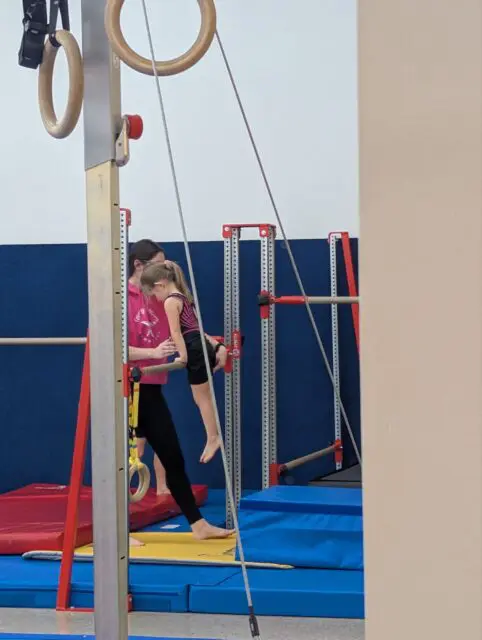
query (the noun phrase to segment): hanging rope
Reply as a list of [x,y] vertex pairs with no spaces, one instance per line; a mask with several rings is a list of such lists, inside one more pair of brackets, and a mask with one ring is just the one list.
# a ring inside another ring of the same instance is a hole
[[337,385],[317,325],[305,291],[297,265],[288,239],[264,167],[241,99],[222,41],[217,30],[215,36],[218,43],[228,75],[238,103],[254,153],[256,157],[259,167],[279,228],[280,228],[297,283],[304,300],[304,302],[326,369],[331,380],[336,398],[339,404],[342,415],[359,464],[362,466],[362,461],[359,449],[355,439],[353,430],[351,426]]
[[209,386],[214,409],[218,435],[220,439],[220,446],[229,501],[232,506],[233,521],[236,535],[244,584],[248,605],[250,626],[252,637],[256,640],[260,640],[260,635],[258,623],[254,610],[240,530],[233,490],[229,473],[226,453],[210,364],[199,298],[195,278],[184,215],[175,165],[159,76],[156,66],[156,60],[149,17],[145,0],[141,0],[142,4],[151,57],[152,71],[155,78],[156,86],[170,166],[176,198],[178,214],[182,232],[185,251],[192,291],[198,319],[205,365],[207,370]]

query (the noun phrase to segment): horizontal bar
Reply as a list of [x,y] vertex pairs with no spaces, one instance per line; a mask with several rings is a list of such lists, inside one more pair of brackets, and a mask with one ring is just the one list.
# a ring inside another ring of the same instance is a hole
[[263,227],[274,228],[277,226],[271,223],[247,223],[245,224],[225,224],[224,223],[223,228],[228,229],[234,229],[257,228]]
[[141,375],[149,375],[176,370],[183,369],[186,367],[185,363],[179,362],[169,362],[164,364],[141,367]]
[[335,452],[335,451],[341,447],[336,443],[321,450],[316,451],[312,453],[293,460],[280,466],[280,474],[294,469],[305,464]]
[[44,346],[67,345],[86,345],[86,337],[68,337],[66,338],[0,338],[0,346]]
[[280,297],[275,297],[271,299],[271,303],[277,304],[294,305],[301,305],[307,302],[311,305],[321,304],[325,304],[329,305],[334,304],[359,304],[360,299],[359,296],[307,296],[306,298],[302,296],[282,296]]

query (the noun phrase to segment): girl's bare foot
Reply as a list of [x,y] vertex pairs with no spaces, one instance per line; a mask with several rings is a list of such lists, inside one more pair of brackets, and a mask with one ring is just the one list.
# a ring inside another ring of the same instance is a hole
[[202,463],[206,463],[210,461],[218,451],[220,447],[220,441],[219,436],[209,436],[205,448],[201,456],[200,461]]
[[171,495],[171,493],[167,485],[162,486],[156,488],[156,495],[158,496]]
[[129,537],[129,545],[132,546],[141,547],[139,546],[144,546],[144,543],[130,536]]
[[221,539],[227,538],[234,534],[234,530],[229,530],[213,526],[214,525],[209,524],[206,520],[202,519],[192,525],[192,533],[194,538],[198,540]]

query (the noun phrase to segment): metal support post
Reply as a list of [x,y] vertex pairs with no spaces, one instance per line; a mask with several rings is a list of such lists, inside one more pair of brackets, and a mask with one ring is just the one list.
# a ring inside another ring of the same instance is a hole
[[[241,384],[240,377],[241,371],[239,354],[232,352],[232,364],[230,373],[225,376],[225,443],[228,471],[232,484],[235,504],[232,505],[228,495],[226,499],[226,523],[230,529],[233,525],[232,511],[238,506],[241,496],[242,479],[241,474],[242,451],[241,444]],[[228,227],[223,229],[224,242],[225,318],[224,336],[226,344],[239,346],[240,334],[239,285],[239,247],[240,229]]]
[[[261,321],[261,325],[262,407],[262,488],[270,487],[270,466],[277,462],[277,434],[276,411],[276,353],[275,306],[273,305],[267,317]],[[274,295],[275,289],[275,246],[276,228],[272,226],[264,226],[260,228],[261,242],[261,291],[267,291]]]
[[81,0],[84,73],[85,82],[84,123],[88,236],[89,328],[91,375],[93,517],[94,529],[95,631],[97,640],[128,640],[128,524],[127,478],[128,458],[123,371],[126,334],[122,327],[123,311],[121,225],[119,206],[119,148],[116,161],[116,140],[122,129],[119,59],[113,55],[104,30],[104,3],[97,0]]
[[[338,308],[337,304],[331,304],[331,310],[332,332],[332,350],[334,386],[334,437],[335,441],[341,441],[342,437],[341,428],[341,412],[340,405],[338,400],[340,391],[339,354],[338,325]],[[330,258],[330,283],[331,297],[337,298],[337,244],[339,237],[337,234],[331,234],[329,238]],[[340,470],[342,466],[341,462],[336,460],[336,470]]]
[[239,293],[239,259],[241,227],[237,225],[225,225],[223,229],[224,247],[224,275],[225,319],[224,336],[225,342],[231,348],[231,365],[230,370],[225,377],[225,431],[224,435],[228,472],[232,485],[235,504],[231,504],[229,496],[226,497],[226,523],[229,529],[234,525],[232,514],[233,508],[237,509],[241,498],[242,486],[242,448],[241,425],[241,364],[240,357],[241,343]]

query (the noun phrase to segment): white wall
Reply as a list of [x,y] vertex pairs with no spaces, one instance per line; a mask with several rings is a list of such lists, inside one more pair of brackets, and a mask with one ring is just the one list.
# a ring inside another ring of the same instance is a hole
[[[358,236],[358,189],[356,0],[218,0],[218,26],[287,231],[291,238],[322,238],[334,229],[345,229]],[[3,222],[1,244],[49,243],[74,243],[86,241],[82,124],[67,141],[52,140],[44,130],[38,113],[36,72],[18,67],[17,54],[21,37],[21,1],[0,2],[0,24],[4,24],[0,73],[5,90],[0,103],[0,117],[3,125],[1,167]],[[275,221],[216,42],[205,57],[192,71],[162,81],[189,234],[192,240],[219,240],[222,222]],[[134,216],[133,237],[152,236],[169,242],[181,238],[154,80],[123,67],[123,111],[142,114],[145,126],[144,138],[133,144],[131,163],[121,171],[121,204],[132,208]],[[157,57],[173,57],[190,45],[197,31],[199,18],[196,0],[149,0]],[[140,0],[130,0],[124,8],[123,23],[127,39],[142,54],[149,55]],[[63,56],[59,56],[54,91],[60,111],[65,103],[67,75]],[[80,0],[71,0],[72,30],[81,41]]]

